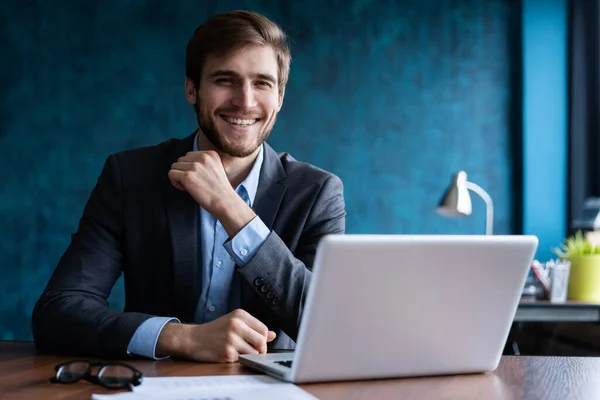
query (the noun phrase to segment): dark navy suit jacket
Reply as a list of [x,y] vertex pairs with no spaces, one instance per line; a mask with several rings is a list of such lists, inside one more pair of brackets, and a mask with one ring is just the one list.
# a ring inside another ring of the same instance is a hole
[[[172,163],[192,149],[193,134],[184,139],[172,139],[157,145],[110,155],[84,209],[78,228],[33,311],[32,326],[35,343],[40,351],[80,355],[111,357],[124,357],[129,343],[136,329],[151,316],[170,316],[179,318],[183,322],[192,322],[200,293],[198,249],[198,206],[190,195],[173,187],[167,175]],[[242,277],[241,307],[260,320],[277,333],[277,339],[268,345],[270,349],[293,349],[301,320],[317,243],[325,234],[345,232],[345,208],[342,182],[337,176],[305,163],[299,162],[286,153],[277,153],[265,143],[264,161],[253,209],[271,231],[267,239],[249,263],[237,271]],[[125,311],[119,311],[108,307],[107,299],[114,284],[122,272],[125,278]]]

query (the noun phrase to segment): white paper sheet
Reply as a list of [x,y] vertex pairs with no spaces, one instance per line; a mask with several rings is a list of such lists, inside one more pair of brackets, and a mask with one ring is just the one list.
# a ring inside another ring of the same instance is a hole
[[277,384],[286,384],[281,381],[266,375],[220,375],[218,376],[202,376],[180,377],[143,377],[142,384],[132,388],[133,391],[139,393],[152,393],[157,391],[174,390],[182,390],[203,388],[226,387],[230,388],[247,387],[253,387]]
[[104,395],[92,394],[92,400],[140,400],[144,399],[183,400],[317,400],[314,396],[294,385],[263,375],[235,375],[229,376],[177,377],[145,377],[141,385],[134,387],[132,392]]

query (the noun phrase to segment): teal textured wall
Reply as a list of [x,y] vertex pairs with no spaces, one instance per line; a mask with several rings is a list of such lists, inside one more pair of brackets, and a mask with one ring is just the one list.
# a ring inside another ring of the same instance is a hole
[[[264,13],[284,26],[293,40],[293,64],[285,102],[270,142],[274,148],[337,173],[345,183],[348,216],[347,226],[350,233],[483,233],[485,208],[480,200],[474,199],[474,217],[465,220],[445,219],[434,213],[435,205],[455,169],[465,169],[472,180],[490,192],[496,203],[495,233],[508,233],[520,228],[514,218],[515,156],[515,107],[520,95],[517,78],[520,70],[519,2],[507,0],[331,1],[216,1],[14,1],[0,4],[2,61],[0,108],[0,339],[31,339],[29,320],[32,308],[75,229],[83,207],[108,153],[187,135],[194,129],[194,115],[183,94],[185,46],[194,28],[210,14],[237,8],[253,9]],[[110,300],[114,307],[123,305],[120,286]]]

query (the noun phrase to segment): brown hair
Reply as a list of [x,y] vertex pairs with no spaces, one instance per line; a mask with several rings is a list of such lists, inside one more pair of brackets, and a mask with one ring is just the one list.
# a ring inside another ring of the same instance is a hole
[[212,16],[196,29],[187,46],[186,53],[186,76],[193,82],[196,89],[198,89],[204,64],[208,55],[225,55],[240,48],[250,45],[264,46],[268,45],[272,47],[277,57],[278,69],[278,85],[280,93],[284,89],[288,79],[291,57],[287,36],[279,26],[261,14],[243,10],[238,10]]

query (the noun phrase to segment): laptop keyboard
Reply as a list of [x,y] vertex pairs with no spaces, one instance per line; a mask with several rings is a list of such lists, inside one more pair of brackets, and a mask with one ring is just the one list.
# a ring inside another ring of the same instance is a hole
[[279,364],[286,367],[290,367],[291,369],[292,364],[292,360],[287,360],[289,361],[275,361],[275,363]]

